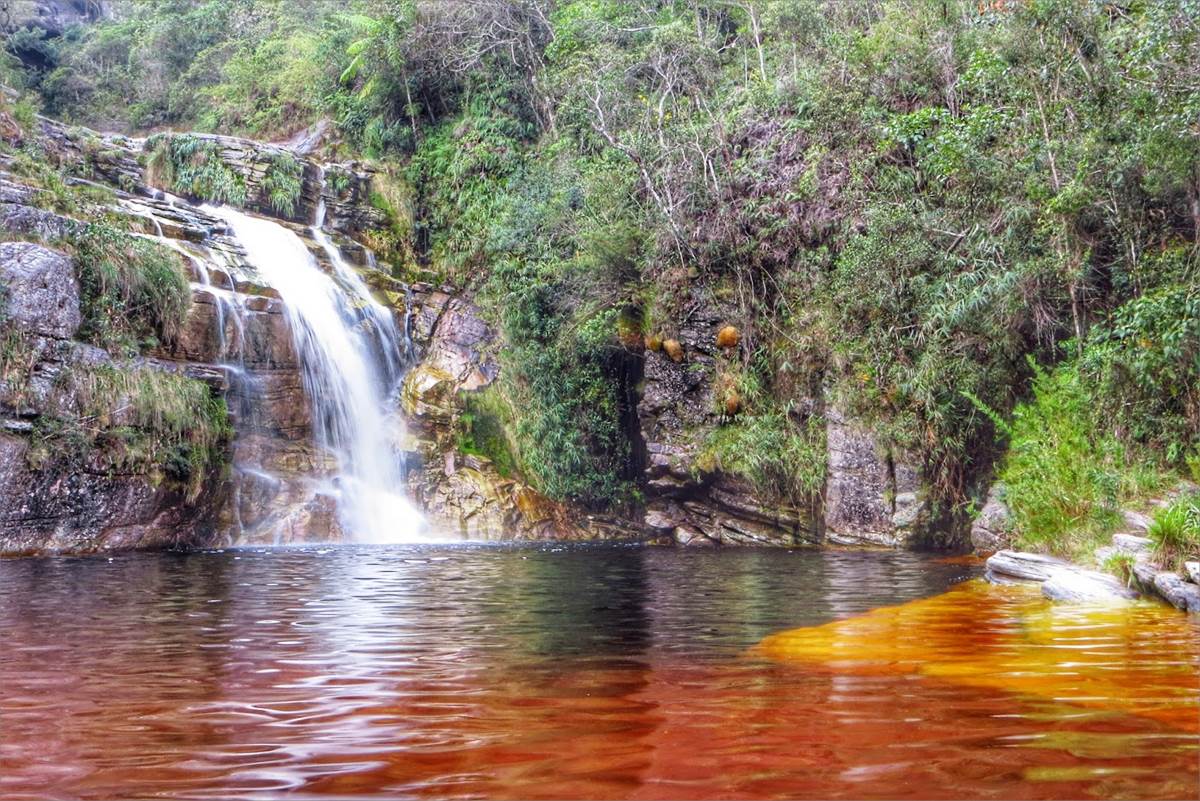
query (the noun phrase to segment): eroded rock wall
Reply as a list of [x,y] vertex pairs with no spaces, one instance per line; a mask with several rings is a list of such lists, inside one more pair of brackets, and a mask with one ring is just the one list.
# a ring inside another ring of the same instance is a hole
[[34,450],[35,421],[71,407],[76,398],[63,394],[63,377],[74,368],[112,365],[108,352],[75,340],[81,321],[79,289],[71,257],[59,251],[31,242],[1,242],[0,247],[0,285],[4,342],[3,377],[0,381],[0,555],[58,551],[180,547],[206,544],[213,531],[211,511],[216,490],[214,481],[207,482],[199,497],[189,502],[179,490],[169,488],[141,471],[129,470],[93,454],[82,460],[53,446]]
[[495,359],[495,337],[476,306],[467,299],[428,285],[416,284],[411,287],[411,331],[421,357],[403,380],[401,410],[408,439],[410,489],[433,530],[474,540],[570,540],[635,539],[644,534],[637,527],[611,517],[586,514],[548,498],[516,478],[503,476],[490,459],[458,451],[455,432],[464,409],[464,394],[483,390],[497,378],[500,369]]
[[645,350],[642,390],[636,410],[645,456],[643,472],[647,502],[643,523],[656,534],[681,545],[803,545],[819,541],[819,529],[812,509],[798,509],[776,501],[758,498],[745,481],[716,469],[705,469],[700,457],[706,438],[725,421],[717,379],[722,366],[742,357],[737,347],[720,347],[717,334],[733,318],[733,310],[701,287],[693,287],[680,321],[669,332],[668,346]]

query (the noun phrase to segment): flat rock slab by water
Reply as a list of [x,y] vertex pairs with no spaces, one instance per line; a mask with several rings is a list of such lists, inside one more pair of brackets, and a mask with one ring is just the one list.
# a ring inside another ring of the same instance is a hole
[[1017,580],[1041,582],[1042,593],[1050,600],[1069,603],[1122,601],[1137,598],[1137,593],[1121,584],[1115,577],[1093,571],[1084,570],[1067,561],[1045,555],[1004,550],[995,554],[987,560],[988,579],[1002,583]]
[[1137,593],[1125,586],[1113,576],[1093,571],[1063,570],[1055,573],[1041,585],[1042,594],[1051,600],[1072,603],[1110,601],[1116,599],[1134,599],[1138,597]]
[[1040,554],[1007,550],[1002,550],[987,559],[986,566],[990,572],[1018,579],[1041,582],[1046,580],[1059,571],[1076,569],[1072,564],[1064,560]]
[[1153,585],[1160,595],[1177,608],[1193,612],[1200,612],[1200,586],[1185,580],[1175,573],[1163,571],[1157,573],[1154,577]]

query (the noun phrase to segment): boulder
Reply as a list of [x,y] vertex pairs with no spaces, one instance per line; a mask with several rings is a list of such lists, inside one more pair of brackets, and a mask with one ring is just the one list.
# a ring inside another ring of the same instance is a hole
[[1200,612],[1200,586],[1186,581],[1175,573],[1166,571],[1162,571],[1155,574],[1153,581],[1153,586],[1162,597],[1177,608],[1193,612]]
[[1152,522],[1152,518],[1142,513],[1131,510],[1122,510],[1122,516],[1125,522],[1133,532],[1145,532],[1149,527]]
[[1185,570],[1189,577],[1190,581],[1199,585],[1200,585],[1200,561],[1188,561],[1184,563]]
[[1004,549],[1009,543],[1012,524],[1012,515],[1005,501],[1003,484],[998,482],[990,488],[983,507],[971,527],[970,538],[974,550],[978,553],[991,553]]
[[1061,559],[1040,554],[1007,550],[1002,550],[989,557],[985,564],[989,572],[1030,581],[1045,581],[1058,572],[1075,569],[1071,563]]
[[1112,536],[1112,544],[1117,552],[1140,558],[1148,558],[1154,549],[1153,541],[1146,537],[1125,533],[1117,533]]
[[35,237],[44,241],[51,241],[63,238],[80,226],[78,222],[68,217],[47,210],[24,204],[0,202],[0,228],[11,233]]
[[1125,586],[1113,576],[1085,569],[1064,560],[1039,554],[1002,550],[990,557],[986,563],[988,579],[998,583],[1012,583],[1016,581],[1031,581],[1041,583],[1041,593],[1052,601],[1070,603],[1090,603],[1124,601],[1136,598],[1137,593]]
[[1110,601],[1114,599],[1134,599],[1139,595],[1124,585],[1112,575],[1092,571],[1072,570],[1063,570],[1054,573],[1041,584],[1041,591],[1044,596],[1054,601],[1073,603],[1100,602]]
[[0,285],[3,289],[4,317],[10,324],[27,333],[57,339],[71,339],[81,324],[79,287],[76,279],[72,260],[64,254],[36,244],[24,242],[0,242]]

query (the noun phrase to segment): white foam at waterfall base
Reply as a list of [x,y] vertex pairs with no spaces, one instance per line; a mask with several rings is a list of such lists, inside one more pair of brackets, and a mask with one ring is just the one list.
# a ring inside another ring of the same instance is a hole
[[[302,368],[303,382],[312,407],[315,440],[337,456],[340,471],[335,481],[342,527],[355,542],[400,543],[425,540],[423,519],[405,496],[402,465],[388,432],[387,397],[395,378],[379,347],[395,347],[394,323],[371,315],[363,319],[364,298],[350,296],[357,287],[342,287],[323,271],[298,235],[280,224],[224,207],[205,205],[203,210],[226,221],[245,251],[249,261],[267,283],[280,293]],[[381,324],[393,325],[391,335],[382,336],[374,329]]]

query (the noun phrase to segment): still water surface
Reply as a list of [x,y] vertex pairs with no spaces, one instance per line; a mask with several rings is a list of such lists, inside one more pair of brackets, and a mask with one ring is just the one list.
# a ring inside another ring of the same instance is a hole
[[161,554],[0,561],[0,797],[320,797],[364,795],[512,798],[1196,798],[1200,793],[1200,627],[1172,610],[1141,604],[1120,612],[1052,607],[1026,592],[969,582],[974,568],[910,554],[739,550],[712,552],[610,547],[388,547]]

